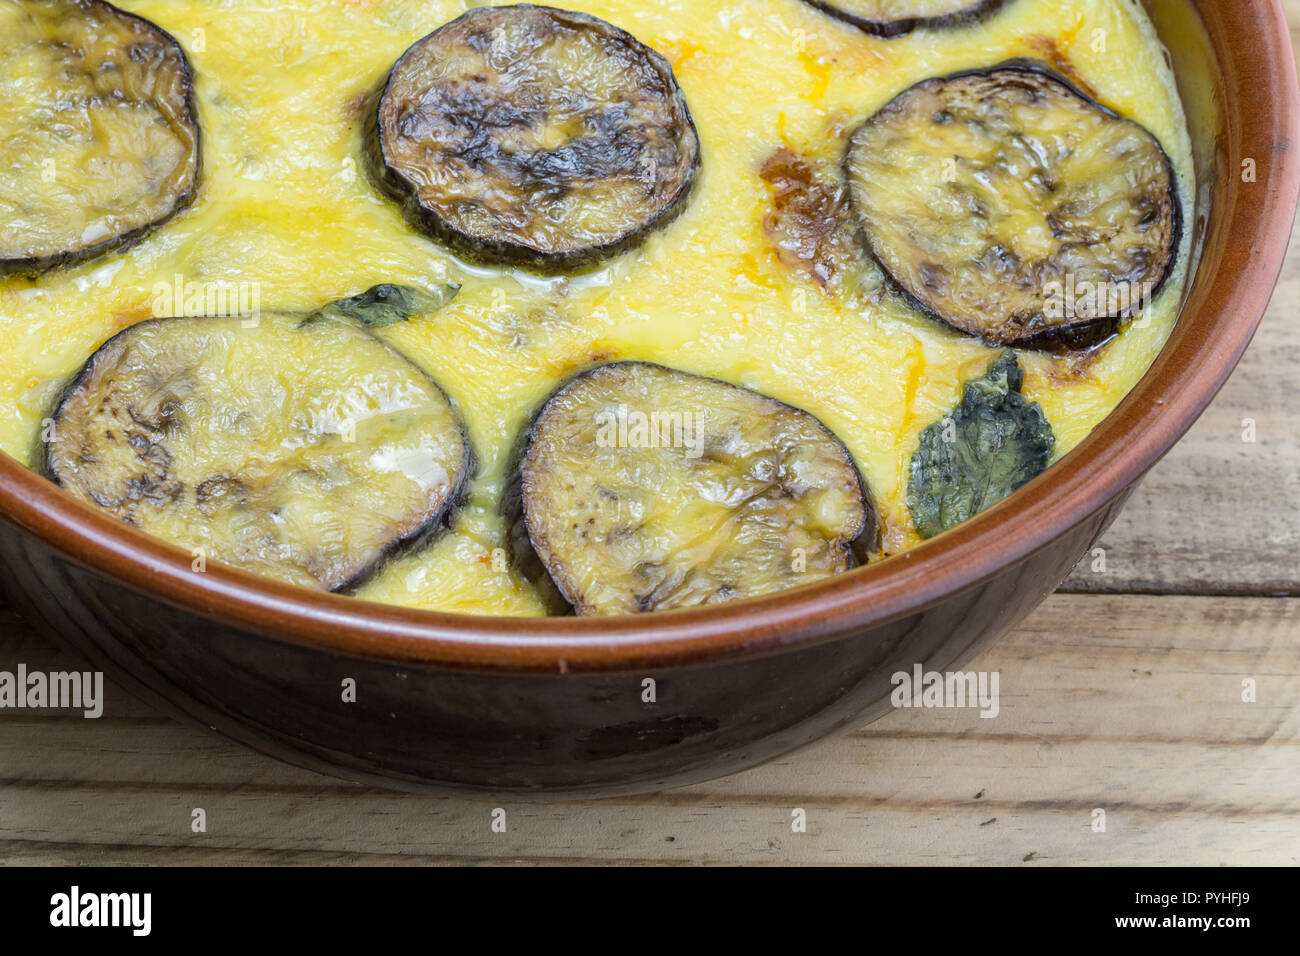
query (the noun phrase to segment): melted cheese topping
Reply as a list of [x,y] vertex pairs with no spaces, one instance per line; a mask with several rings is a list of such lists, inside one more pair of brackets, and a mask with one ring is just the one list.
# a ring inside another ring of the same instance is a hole
[[[195,206],[127,252],[38,278],[0,279],[0,405],[0,448],[30,465],[55,399],[93,351],[116,331],[156,314],[165,287],[219,281],[243,283],[264,310],[305,310],[385,281],[432,288],[451,278],[465,287],[442,312],[379,330],[383,336],[433,375],[459,406],[479,460],[479,477],[455,529],[428,547],[393,562],[358,593],[365,599],[453,611],[514,615],[542,613],[537,594],[504,560],[498,501],[515,435],[539,403],[565,378],[599,360],[642,359],[749,386],[819,416],[851,449],[873,491],[885,522],[885,553],[895,554],[917,543],[905,505],[907,465],[921,431],[959,401],[962,380],[982,374],[994,352],[917,314],[896,298],[878,294],[854,309],[780,265],[762,224],[772,196],[757,172],[778,147],[838,165],[846,132],[904,89],[925,78],[1026,56],[1066,65],[1105,104],[1149,128],[1178,169],[1184,210],[1192,209],[1190,144],[1171,71],[1148,20],[1132,0],[1014,0],[983,24],[877,40],[796,0],[568,0],[564,4],[625,28],[668,58],[687,97],[702,141],[704,168],[684,214],[638,249],[581,278],[542,280],[508,270],[466,266],[405,226],[395,205],[381,198],[361,169],[362,111],[367,97],[408,45],[467,9],[464,0],[302,0],[292,5],[254,0],[122,0],[121,7],[150,19],[179,39],[194,65],[204,141],[203,179]],[[1063,455],[1108,414],[1148,368],[1176,319],[1191,241],[1185,234],[1177,272],[1145,315],[1102,349],[1085,357],[1022,353],[1028,397],[1042,404]]]

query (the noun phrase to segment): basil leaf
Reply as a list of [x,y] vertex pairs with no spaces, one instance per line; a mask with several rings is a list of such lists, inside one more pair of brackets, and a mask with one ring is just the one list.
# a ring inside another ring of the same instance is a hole
[[413,316],[432,313],[451,302],[460,290],[460,286],[450,283],[433,292],[402,285],[384,283],[376,285],[360,294],[333,301],[319,311],[358,321],[370,328],[379,328],[409,319]]
[[984,377],[967,382],[962,400],[949,417],[929,425],[921,434],[919,446],[911,458],[907,502],[915,527],[922,538],[932,538],[990,507],[1041,473],[1051,458],[1055,443],[1053,432],[1038,403],[1029,403],[1022,394],[1023,374],[1014,352],[1007,350],[994,361]]

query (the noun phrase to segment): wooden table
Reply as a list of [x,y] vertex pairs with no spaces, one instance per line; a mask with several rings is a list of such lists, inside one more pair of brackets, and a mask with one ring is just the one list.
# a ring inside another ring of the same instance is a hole
[[[1300,856],[1300,424],[1300,242],[1295,242],[1269,316],[1239,370],[1201,422],[1148,477],[1105,540],[1106,573],[1095,573],[1087,560],[1028,622],[972,666],[1001,674],[1001,715],[982,721],[975,710],[904,710],[794,755],[727,779],[658,795],[589,803],[529,804],[513,800],[425,798],[367,789],[285,766],[155,713],[112,686],[99,721],[47,712],[0,711],[0,863],[308,863],[584,862],[759,863],[1295,864]],[[32,635],[20,620],[0,610],[0,668],[67,669],[81,662]],[[507,832],[492,833],[491,813],[507,809]],[[194,808],[206,810],[207,832],[190,830]],[[807,833],[791,832],[795,807],[807,813]],[[1256,702],[1241,700],[1245,679],[1255,681]],[[1300,36],[1300,0],[1286,1]],[[1243,441],[1244,420],[1255,421],[1256,442]],[[1094,830],[1097,809],[1105,810],[1105,832]]]

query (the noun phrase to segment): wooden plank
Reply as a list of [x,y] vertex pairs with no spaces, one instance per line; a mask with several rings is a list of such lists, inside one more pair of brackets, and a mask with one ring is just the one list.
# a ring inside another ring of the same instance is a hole
[[[0,712],[0,862],[375,863],[642,861],[646,862],[993,863],[1293,863],[1300,850],[1300,600],[1247,598],[1058,595],[973,667],[1000,673],[1001,713],[993,720],[973,710],[905,710],[747,773],[670,793],[597,802],[528,803],[512,798],[428,798],[364,788],[280,765],[203,731],[148,716],[113,690],[103,719]],[[65,660],[6,626],[0,659],[51,669]],[[489,814],[497,806],[507,810],[507,833],[492,834]],[[190,832],[191,810],[207,811],[207,833]],[[806,810],[808,833],[791,832],[791,811]],[[1240,700],[1245,677],[1256,681],[1257,703]],[[1093,810],[1106,810],[1106,832],[1092,832]]]

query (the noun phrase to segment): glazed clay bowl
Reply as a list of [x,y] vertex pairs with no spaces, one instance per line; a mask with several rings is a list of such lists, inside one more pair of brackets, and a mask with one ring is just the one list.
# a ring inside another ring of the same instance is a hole
[[[887,711],[895,671],[958,669],[1050,594],[1113,519],[1133,485],[1190,427],[1234,369],[1261,319],[1283,261],[1300,187],[1296,150],[1300,100],[1290,38],[1278,0],[1149,0],[1150,11],[1171,54],[1189,118],[1200,187],[1192,222],[1197,260],[1180,321],[1151,370],[1111,416],[1048,472],[984,514],[910,552],[826,582],[750,602],[709,609],[610,619],[466,617],[396,608],[299,590],[224,568],[191,571],[191,555],[99,515],[8,457],[0,460],[0,559],[7,598],[34,625],[56,634],[130,689],[263,752],[344,777],[400,787],[595,795],[660,789],[737,771]],[[348,677],[356,682],[355,702],[345,702],[341,688]],[[1246,159],[1255,160],[1255,181],[1241,174]]]

